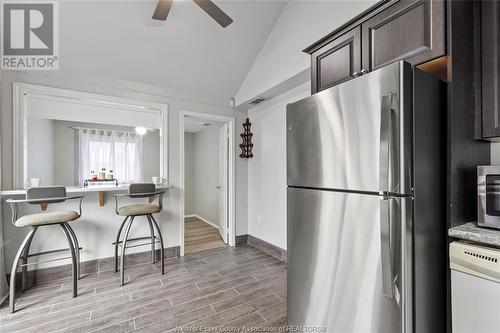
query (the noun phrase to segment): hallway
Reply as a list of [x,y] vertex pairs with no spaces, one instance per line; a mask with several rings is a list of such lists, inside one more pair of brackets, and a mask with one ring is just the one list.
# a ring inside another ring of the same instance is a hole
[[208,224],[196,217],[186,217],[185,220],[185,253],[189,253],[196,252],[209,249],[217,248],[225,246],[225,245],[219,233],[218,229]]

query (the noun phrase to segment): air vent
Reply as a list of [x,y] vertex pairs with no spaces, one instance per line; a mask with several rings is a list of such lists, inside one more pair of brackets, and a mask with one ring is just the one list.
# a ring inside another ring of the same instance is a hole
[[496,263],[498,262],[498,258],[493,257],[489,256],[482,255],[474,252],[464,250],[464,254],[471,256],[487,261],[491,262]]
[[268,100],[268,98],[260,97],[257,98],[247,103],[251,105],[256,105],[261,103],[267,100]]

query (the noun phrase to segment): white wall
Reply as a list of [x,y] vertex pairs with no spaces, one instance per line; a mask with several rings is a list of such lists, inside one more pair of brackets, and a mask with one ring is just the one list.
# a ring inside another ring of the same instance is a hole
[[[377,2],[376,0],[349,1],[289,1],[285,6],[278,20],[263,46],[260,52],[236,95],[236,106],[248,101],[300,73],[307,70],[310,66],[310,56],[301,51],[305,48],[348,21]],[[308,76],[303,76],[303,83],[308,80]]]
[[495,142],[491,142],[490,144],[491,154],[491,164],[494,165],[500,165],[500,141],[499,143]]
[[[13,179],[12,170],[12,122],[12,82],[15,81],[108,95],[168,104],[168,154],[169,180],[172,187],[165,196],[165,211],[159,219],[166,247],[180,245],[179,228],[182,222],[180,207],[180,135],[185,135],[180,129],[179,111],[187,111],[216,114],[227,116],[235,116],[233,110],[226,106],[229,101],[208,98],[182,93],[177,94],[157,87],[125,81],[103,78],[97,79],[80,75],[74,77],[57,73],[35,73],[4,71],[1,77],[0,111],[1,163],[2,190],[12,190]],[[99,233],[99,226],[104,226],[114,229],[118,228],[119,219],[112,211],[114,204],[112,200],[107,200],[104,208],[99,207],[95,197],[89,196],[82,221],[78,224],[78,231],[85,229],[95,237],[83,239],[84,252],[83,257],[88,259],[95,255],[110,256],[114,253],[110,244],[113,240],[111,233]],[[236,195],[238,200],[236,207],[236,235],[247,234],[247,204],[246,200],[247,184],[247,167],[246,162],[236,158]],[[10,210],[4,203],[3,216],[5,254],[7,263],[11,262],[17,248],[28,231],[24,228],[13,228],[10,224]],[[56,234],[57,238],[50,244],[54,247],[64,246],[64,237]],[[242,124],[247,115],[236,113],[236,124]],[[33,242],[43,243],[43,239],[49,235],[42,231],[40,236]],[[104,209],[111,212],[108,216]],[[96,246],[100,249],[91,248]]]
[[[219,225],[219,190],[216,188],[219,183],[219,130],[223,124],[214,122],[211,126],[201,131],[194,133],[189,133],[191,142],[185,143],[186,163],[186,206],[191,206],[191,213],[185,213],[189,215],[197,215],[211,222],[215,225]],[[194,183],[190,189],[187,178],[188,172],[191,173],[192,180]],[[187,165],[190,162],[191,166]]]
[[249,111],[249,117],[252,124],[251,129],[253,136],[254,147],[253,151],[254,157],[248,161],[248,233],[254,236],[284,249],[287,247],[286,214],[286,104],[302,99],[310,95],[310,84],[308,83],[291,90],[260,106]]
[[185,215],[192,215],[196,214],[195,195],[195,133],[190,133],[186,132],[185,135],[185,194]]
[[27,138],[28,144],[27,148],[28,164],[28,175],[27,179],[36,178],[41,178],[41,185],[53,185],[54,181],[54,128],[52,120],[37,118],[29,118],[27,124]]

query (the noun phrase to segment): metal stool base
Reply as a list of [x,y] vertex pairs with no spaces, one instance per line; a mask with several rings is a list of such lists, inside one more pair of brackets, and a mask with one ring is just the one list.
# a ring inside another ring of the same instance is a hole
[[[127,216],[121,224],[116,237],[116,241],[112,244],[115,246],[115,272],[120,271],[120,284],[122,287],[125,283],[124,275],[125,259],[125,250],[128,248],[146,245],[151,245],[151,263],[156,263],[156,252],[155,245],[159,239],[160,246],[161,268],[162,266],[161,274],[164,275],[164,245],[162,235],[158,225],[151,213],[144,216],[146,216],[150,230],[150,237],[138,237],[129,239],[130,230],[136,216]],[[138,240],[143,240],[146,239],[150,239],[149,243],[127,246],[127,242]],[[125,226],[125,232],[122,239],[120,240],[122,232]],[[119,257],[118,255],[118,249],[121,245],[121,252]],[[158,235],[158,238],[155,234],[155,228]]]
[[[61,249],[30,254],[29,253],[30,245],[39,226],[33,226],[22,242],[17,252],[13,262],[10,276],[9,299],[9,308],[11,313],[15,313],[15,303],[16,277],[17,267],[21,267],[22,271],[22,277],[21,282],[23,293],[27,288],[27,267],[36,263],[28,263],[28,258],[62,251],[66,251],[69,249]],[[63,231],[68,242],[70,252],[72,261],[72,273],[73,297],[77,297],[77,281],[80,277],[80,249],[76,235],[67,222],[59,224]],[[51,260],[43,261],[44,262],[67,259],[69,257],[65,257]],[[20,264],[18,263],[22,260]]]

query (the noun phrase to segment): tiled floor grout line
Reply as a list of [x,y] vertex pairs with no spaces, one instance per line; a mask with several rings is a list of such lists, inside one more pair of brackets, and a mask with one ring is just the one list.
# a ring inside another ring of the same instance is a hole
[[274,292],[273,293],[274,295],[280,299],[285,302],[287,300],[284,299]]
[[258,312],[260,311],[256,311],[256,313],[265,321],[263,322],[267,322],[267,320]]

